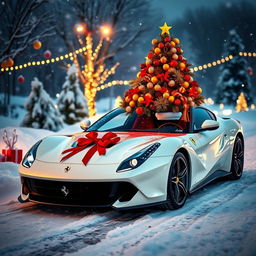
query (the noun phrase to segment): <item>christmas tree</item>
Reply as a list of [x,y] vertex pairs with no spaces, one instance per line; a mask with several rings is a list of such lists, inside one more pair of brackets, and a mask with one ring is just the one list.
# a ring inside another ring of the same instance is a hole
[[169,30],[171,29],[165,22],[164,26],[160,27],[162,31],[159,39],[153,39],[152,42],[153,47],[147,55],[145,63],[140,65],[140,71],[137,75],[137,78],[130,83],[132,88],[127,91],[123,100],[123,107],[127,113],[131,113],[135,110],[137,114],[143,114],[150,116],[157,112],[183,112],[183,110],[191,106],[200,105],[203,101],[204,98],[200,95],[202,91],[197,82],[193,78],[194,75],[189,68],[191,66],[183,55],[183,51],[179,39],[170,35]]
[[244,93],[240,93],[240,95],[238,97],[237,101],[236,110],[237,112],[244,111],[248,111],[248,108],[246,99]]
[[247,71],[249,66],[245,58],[238,55],[239,52],[244,50],[244,46],[240,37],[234,29],[229,32],[229,37],[227,41],[224,45],[224,50],[223,55],[226,56],[231,55],[234,57],[228,62],[226,62],[220,65],[220,76],[218,80],[217,86],[216,99],[216,103],[230,104],[234,105],[237,99],[241,92],[243,92],[248,102],[248,103],[252,103],[252,99],[250,90],[251,86],[250,77]]
[[58,99],[57,102],[58,107],[61,114],[65,123],[70,124],[72,124],[80,121],[85,117],[87,116],[87,110],[86,101],[81,90],[80,91],[79,84],[77,75],[77,71],[75,66],[74,64],[68,69],[67,73],[66,80],[62,87],[62,90]]
[[31,82],[32,90],[25,105],[27,112],[21,124],[21,126],[46,129],[54,131],[60,130],[63,126],[63,122],[60,114],[57,108],[54,104],[52,100],[45,90],[44,91],[43,85],[37,78],[33,78],[35,79]]

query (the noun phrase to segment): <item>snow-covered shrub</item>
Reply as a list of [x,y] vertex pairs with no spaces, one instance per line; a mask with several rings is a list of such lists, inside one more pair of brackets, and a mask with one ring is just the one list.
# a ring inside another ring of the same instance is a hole
[[229,33],[229,39],[225,42],[223,56],[227,56],[232,55],[233,57],[231,60],[220,65],[220,76],[218,80],[217,86],[216,99],[216,103],[220,103],[229,104],[235,105],[237,99],[241,92],[243,92],[245,96],[248,103],[252,103],[252,98],[250,90],[251,90],[251,83],[249,75],[247,72],[249,66],[246,59],[243,57],[238,55],[240,51],[244,51],[244,46],[240,37],[233,28]]
[[59,97],[57,101],[58,108],[63,118],[64,122],[68,124],[72,124],[80,121],[85,117],[87,116],[87,107],[85,98],[82,92],[79,87],[79,83],[77,75],[77,71],[75,65],[71,65],[67,72],[66,80],[62,87],[62,90]]
[[32,90],[24,106],[27,111],[22,122],[21,121],[21,126],[36,128],[47,129],[53,131],[58,131],[63,127],[63,123],[62,118],[56,106],[46,91],[44,90],[43,85],[37,78],[33,78],[35,79],[31,82]]

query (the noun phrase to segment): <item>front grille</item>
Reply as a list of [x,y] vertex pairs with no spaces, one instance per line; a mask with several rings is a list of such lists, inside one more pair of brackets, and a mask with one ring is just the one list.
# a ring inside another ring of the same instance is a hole
[[70,205],[93,206],[111,206],[116,200],[120,198],[124,201],[129,201],[136,193],[138,189],[130,183],[126,182],[81,182],[59,181],[46,180],[22,177],[22,182],[27,188],[29,192],[29,196],[30,200],[46,203],[57,204]]

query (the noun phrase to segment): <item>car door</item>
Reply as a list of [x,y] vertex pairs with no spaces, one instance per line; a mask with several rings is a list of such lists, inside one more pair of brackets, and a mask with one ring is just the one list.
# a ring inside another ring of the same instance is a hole
[[212,130],[201,130],[201,126],[205,120],[217,120],[214,114],[206,109],[201,107],[196,107],[198,108],[194,108],[192,115],[192,128],[194,136],[195,143],[197,144],[196,151],[198,157],[200,161],[198,170],[196,173],[196,181],[200,181],[207,176],[208,176],[217,170],[221,170],[221,166],[219,166],[219,160],[221,156],[220,152],[222,148],[223,141],[225,134],[222,127],[217,128]]

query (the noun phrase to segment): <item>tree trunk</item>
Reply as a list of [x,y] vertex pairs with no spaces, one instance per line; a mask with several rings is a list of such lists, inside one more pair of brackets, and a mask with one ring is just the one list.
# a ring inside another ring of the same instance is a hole
[[85,98],[87,99],[88,113],[89,117],[95,116],[96,112],[96,107],[95,100],[96,94],[91,94],[91,96],[89,97],[86,96],[86,88],[85,91]]

